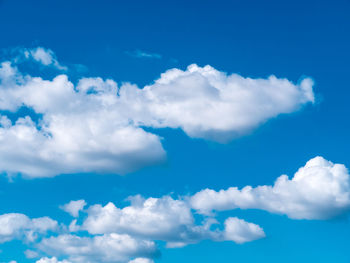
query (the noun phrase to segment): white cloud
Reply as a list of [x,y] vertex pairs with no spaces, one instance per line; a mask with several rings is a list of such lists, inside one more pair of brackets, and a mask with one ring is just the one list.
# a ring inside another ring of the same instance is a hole
[[149,198],[145,200],[139,196],[133,198],[131,206],[124,207],[123,209],[118,208],[111,202],[104,206],[98,205],[91,206],[88,210],[88,218],[84,221],[83,228],[94,234],[117,232],[124,232],[153,237],[167,236],[173,232],[175,233],[183,229],[187,225],[191,225],[193,222],[192,214],[189,206],[184,202],[180,200],[175,200],[168,196],[161,198]]
[[225,221],[223,230],[214,226],[220,224],[213,218],[204,218],[201,224],[196,225],[189,203],[185,200],[175,200],[168,196],[144,199],[140,196],[130,197],[131,205],[120,209],[110,202],[107,206],[95,205],[84,211],[88,215],[81,225],[77,225],[77,218],[72,222],[69,230],[77,231],[76,234],[67,234],[67,228],[63,224],[59,229],[57,222],[47,217],[31,219],[22,214],[5,214],[0,216],[0,243],[7,242],[16,239],[20,239],[26,244],[27,248],[24,252],[27,258],[35,258],[42,257],[35,263],[144,263],[151,263],[159,254],[155,241],[165,241],[168,248],[181,247],[208,239],[216,242],[227,241],[233,241],[237,243],[249,242],[264,237],[264,231],[259,226],[237,218],[229,218]]
[[227,141],[244,134],[271,118],[283,113],[289,113],[297,110],[307,102],[314,102],[314,96],[312,88],[313,83],[311,79],[304,79],[298,86],[286,79],[279,79],[274,76],[264,79],[245,78],[236,74],[228,75],[215,69],[210,66],[200,67],[194,64],[189,66],[186,70],[172,69],[162,74],[160,78],[153,84],[140,89],[129,86],[122,86],[120,90],[121,99],[133,112],[133,119],[138,123],[158,128],[162,127],[181,128],[191,137],[203,138],[223,142]]
[[[112,80],[103,81],[99,79],[82,79],[77,88],[79,92],[74,91],[74,87],[65,75],[58,76],[52,81],[46,81],[39,78],[23,77],[14,68],[10,69],[8,64],[4,64],[0,71],[5,78],[0,90],[0,109],[15,111],[22,105],[32,108],[39,114],[43,114],[43,118],[39,124],[35,123],[28,117],[18,119],[14,124],[3,115],[0,130],[0,170],[9,173],[21,173],[30,177],[46,177],[64,173],[92,172],[105,173],[124,173],[139,169],[144,166],[158,163],[164,160],[165,156],[159,137],[142,129],[130,123],[128,119],[123,117],[116,106],[117,90],[116,84]],[[88,85],[99,85],[95,88]],[[91,89],[96,93],[90,94]]]
[[[237,243],[244,243],[265,237],[265,233],[259,226],[237,218],[228,218],[224,224],[224,231],[214,226],[219,224],[214,218],[204,218],[202,224],[196,225],[189,203],[185,200],[175,200],[168,196],[144,199],[139,196],[130,198],[132,204],[121,209],[116,207],[113,203],[109,203],[105,206],[95,205],[84,211],[89,214],[81,226],[77,226],[75,218],[74,225],[79,228],[79,234],[63,234],[43,239],[35,246],[42,252],[50,256],[66,258],[69,262],[78,263],[124,262],[135,263],[151,263],[158,254],[155,241],[165,241],[168,248],[181,247],[208,239],[216,242],[227,241],[233,241]],[[79,236],[84,230],[88,231],[89,235]]]
[[117,233],[124,233],[140,237],[159,240],[163,240],[169,242],[175,242],[190,243],[195,241],[208,233],[204,227],[195,227],[193,218],[190,207],[184,202],[180,200],[175,200],[168,196],[161,198],[152,198],[144,199],[138,196],[133,199],[132,205],[125,207],[121,209],[116,207],[112,202],[104,206],[98,205],[91,206],[88,210],[88,217],[84,222],[82,228],[92,234]]
[[225,224],[224,239],[233,241],[237,243],[241,243],[250,242],[254,240],[260,239],[265,237],[265,234],[262,228],[256,224],[250,223],[236,217],[231,217],[225,220]]
[[53,66],[60,70],[66,70],[68,69],[64,66],[63,66],[58,62],[54,53],[52,50],[43,48],[44,47],[39,47],[31,49],[26,49],[23,51],[24,55],[27,59],[31,58],[36,61],[44,65],[45,66]]
[[[9,173],[20,173],[29,177],[48,177],[64,173],[92,172],[103,173],[124,173],[133,171],[145,166],[161,162],[165,157],[165,153],[161,145],[159,137],[136,127],[119,125],[111,120],[113,116],[99,112],[91,116],[75,116],[55,115],[45,124],[41,127],[37,127],[35,123],[28,117],[19,119],[11,126],[0,127],[0,170]],[[6,122],[10,121],[5,118]]]
[[128,262],[131,263],[154,263],[154,261],[150,259],[146,258],[137,258]]
[[77,200],[75,201],[71,201],[68,203],[60,207],[60,208],[74,217],[78,217],[79,216],[79,212],[83,210],[86,205],[86,204],[85,200]]
[[44,257],[36,261],[36,263],[72,263],[66,260],[60,261],[55,257],[50,258],[46,257]]
[[[58,233],[49,236],[51,230],[57,230],[59,223],[47,217],[31,219],[22,214],[5,214],[0,216],[0,242],[5,242],[20,238],[31,250],[24,251],[28,258],[44,256],[36,263],[152,263],[159,253],[155,241],[164,241],[167,248],[180,247],[209,239],[215,242],[232,241],[239,244],[256,240],[266,237],[264,231],[260,226],[235,217],[230,217],[225,220],[222,228],[218,221],[212,217],[212,210],[247,209],[262,209],[274,213],[285,214],[291,218],[300,219],[327,219],[347,212],[350,208],[350,193],[349,174],[345,166],[340,164],[334,164],[321,157],[316,157],[307,162],[305,166],[300,168],[291,180],[285,175],[280,176],[273,186],[246,187],[241,190],[231,188],[217,192],[209,189],[203,190],[191,197],[175,199],[169,196],[145,199],[140,196],[129,197],[131,204],[119,209],[113,202],[106,205],[93,205],[79,213],[86,203],[82,200],[74,201],[67,204],[74,216],[81,216],[81,218],[75,218],[69,227],[69,231],[76,231],[76,234],[67,234],[67,228],[63,226]],[[193,208],[200,212],[195,217]],[[78,226],[77,221],[83,222]]]
[[[242,238],[232,238],[234,234],[232,226],[230,236],[224,231],[217,229],[212,229],[214,225],[218,224],[217,220],[211,218],[203,220],[202,224],[196,225],[190,206],[185,200],[175,200],[168,196],[160,198],[152,198],[144,199],[139,196],[133,198],[131,205],[121,209],[116,207],[113,203],[109,203],[105,206],[97,205],[91,206],[88,210],[88,216],[84,222],[82,228],[93,234],[118,233],[124,233],[141,238],[160,240],[167,242],[167,247],[181,247],[188,244],[200,242],[202,240],[209,239],[215,241],[231,240],[240,243],[244,240],[251,241],[263,237],[255,235],[256,229],[246,227],[253,225],[240,219],[241,225],[236,227],[237,232],[235,234]],[[239,230],[241,226],[245,230]],[[229,226],[230,222],[225,225]]]
[[48,231],[53,231],[57,229],[58,225],[56,221],[51,219],[48,217],[43,217],[31,219],[24,214],[14,213],[9,213],[7,214],[0,215],[0,243],[6,242],[15,239],[23,239],[31,242],[36,240],[39,235],[44,235]]
[[[7,110],[15,112],[21,107],[32,108],[41,119],[36,123],[28,116],[11,122],[6,116],[0,116],[0,171],[10,174],[20,173],[29,177],[47,177],[65,173],[86,173],[90,172],[122,174],[165,161],[165,152],[161,143],[161,138],[151,132],[145,131],[144,127],[162,128],[166,127],[183,129],[189,136],[224,142],[247,133],[262,123],[280,114],[296,111],[303,105],[314,100],[311,79],[304,79],[298,86],[285,79],[279,79],[273,76],[266,79],[256,79],[244,78],[238,75],[228,75],[209,66],[201,67],[192,64],[185,71],[173,69],[166,72],[153,84],[142,88],[126,83],[120,87],[112,80],[103,80],[99,78],[82,78],[75,87],[68,79],[68,75],[60,75],[51,80],[47,80],[22,74],[8,62],[3,62],[0,68],[0,110]],[[42,63],[47,63],[51,60],[41,54]]]
[[335,217],[349,211],[350,207],[350,190],[349,173],[345,166],[341,164],[334,164],[319,156],[308,161],[305,166],[299,169],[291,180],[285,174],[279,177],[273,186],[259,186],[254,188],[247,186],[240,190],[236,187],[232,187],[226,190],[221,190],[217,192],[213,190],[207,189],[200,191],[191,198],[192,207],[200,212],[205,214],[209,213],[213,210],[227,210],[239,208],[244,209],[260,209],[279,214],[285,214],[289,217],[295,219],[326,219]]
[[113,262],[115,263],[120,262],[127,262],[130,258],[137,257],[153,257],[157,252],[157,250],[154,242],[145,240],[135,239],[128,235],[121,235],[113,233],[104,235],[91,237],[81,237],[73,235],[61,235],[44,239],[38,244],[38,248],[48,254],[58,256],[62,255],[68,257],[68,260],[74,263],[90,263]]

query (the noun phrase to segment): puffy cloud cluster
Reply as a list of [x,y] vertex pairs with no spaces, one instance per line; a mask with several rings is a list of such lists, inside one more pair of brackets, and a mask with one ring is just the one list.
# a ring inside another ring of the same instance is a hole
[[70,262],[66,260],[60,261],[55,257],[50,258],[46,257],[44,257],[36,261],[36,263],[70,263]]
[[190,207],[184,202],[180,200],[175,200],[168,196],[161,198],[149,198],[145,200],[141,196],[132,197],[132,205],[122,208],[123,209],[118,208],[111,202],[104,206],[98,205],[91,206],[88,210],[88,216],[83,225],[83,228],[94,234],[110,233],[111,232],[131,233],[143,236],[152,236],[160,239],[179,231],[185,230],[183,226],[192,225],[194,220],[193,219]]
[[[243,243],[266,237],[263,229],[258,225],[236,218],[229,218],[225,220],[223,230],[221,230],[219,222],[213,218],[202,217],[202,222],[197,225],[193,212],[187,199],[174,199],[169,196],[145,199],[139,196],[130,198],[131,204],[122,208],[117,208],[112,202],[104,206],[94,204],[84,211],[86,216],[74,219],[75,230],[71,226],[67,227],[62,224],[59,228],[57,222],[47,217],[31,219],[22,214],[5,214],[0,216],[0,243],[7,242],[16,239],[23,240],[28,247],[24,252],[26,257],[32,259],[42,257],[35,262],[37,263],[150,263],[160,254],[155,241],[165,241],[168,248],[181,247],[208,239],[216,242],[227,241],[233,241],[237,243]],[[84,200],[70,202],[62,207],[74,217],[79,216],[79,212],[86,204]],[[78,219],[81,224],[77,224]]]
[[274,76],[264,79],[245,78],[236,74],[228,75],[215,69],[209,65],[202,67],[192,64],[184,71],[177,69],[172,69],[162,74],[160,78],[153,84],[140,89],[135,86],[121,86],[120,95],[133,110],[133,119],[138,122],[147,126],[181,128],[191,137],[203,138],[221,142],[225,142],[246,133],[267,120],[283,113],[289,113],[298,109],[307,102],[314,102],[314,96],[312,88],[313,83],[311,79],[304,79],[298,86],[286,79],[279,79]]
[[[237,221],[230,219],[225,222],[226,229],[223,232],[217,229],[211,230],[218,222],[212,218],[204,220],[201,225],[196,225],[189,203],[183,200],[175,200],[168,196],[160,198],[153,198],[143,199],[138,196],[133,199],[132,205],[119,209],[113,203],[109,203],[105,206],[97,205],[91,206],[88,211],[88,216],[81,227],[92,234],[119,233],[123,233],[142,238],[149,238],[155,240],[161,240],[167,242],[167,247],[179,247],[184,246],[190,243],[196,243],[202,240],[207,239],[217,241],[230,240],[239,243],[247,242],[264,237],[264,232],[259,226],[241,220]],[[234,224],[241,224],[235,228]]]
[[[245,78],[236,74],[228,75],[209,66],[190,65],[186,70],[172,69],[164,73],[153,84],[140,88],[129,83],[118,86],[115,81],[98,78],[81,78],[76,86],[64,74],[48,80],[23,74],[9,62],[2,62],[0,69],[0,171],[9,174],[20,173],[29,177],[46,177],[64,173],[96,172],[121,174],[161,162],[166,158],[160,136],[143,128],[180,128],[190,137],[226,142],[247,133],[268,120],[282,114],[294,112],[307,103],[314,101],[311,79],[304,79],[298,84],[272,76],[266,79]],[[47,238],[47,232],[58,230],[58,223],[47,217],[31,219],[22,214],[0,214],[0,243],[19,238],[34,246],[25,252],[28,258],[39,258],[36,263],[152,263],[158,252],[156,241],[164,241],[167,247],[179,247],[209,239],[216,242],[227,241],[242,243],[262,238],[266,235],[260,226],[235,217],[229,217],[221,225],[212,215],[211,211],[241,208],[263,209],[274,213],[285,214],[292,218],[324,219],[339,215],[350,208],[349,174],[343,165],[334,164],[319,157],[311,160],[290,179],[284,175],[278,178],[273,186],[246,187],[241,190],[234,188],[217,192],[207,189],[189,197],[174,199],[169,196],[145,199],[139,196],[132,197],[130,205],[120,208],[113,203],[92,205],[87,210],[85,200],[72,201],[60,208],[74,216],[73,223]],[[34,60],[44,65],[64,69],[58,62],[53,52],[41,47],[24,51],[25,58]],[[8,116],[8,112],[16,113],[23,107],[35,113],[13,119]],[[194,216],[194,209],[202,215]]]
[[136,239],[128,235],[123,235],[112,233],[113,234],[108,234],[91,237],[83,237],[67,234],[57,236],[44,239],[38,244],[39,249],[51,255],[59,256],[61,255],[68,256],[68,261],[76,263],[122,262],[128,262],[131,257],[153,257],[157,252],[156,244],[152,241]]
[[0,243],[6,242],[15,239],[20,239],[32,242],[36,240],[39,235],[45,235],[48,231],[52,231],[57,230],[58,226],[57,222],[48,217],[43,217],[31,219],[24,214],[16,213],[10,213],[6,214],[0,215]]
[[244,209],[260,209],[279,214],[284,214],[293,219],[326,219],[335,217],[349,211],[350,207],[350,178],[347,168],[341,164],[334,164],[319,156],[308,161],[305,166],[300,168],[295,174],[293,178],[289,179],[287,175],[283,175],[278,178],[273,186],[261,186],[255,187],[247,186],[240,190],[236,187],[232,187],[226,190],[215,191],[210,189],[202,190],[191,197],[191,201],[192,207],[202,213],[207,214],[214,210],[227,210],[239,208]]
[[[180,128],[191,137],[202,138],[221,142],[225,142],[250,131],[262,123],[280,114],[296,111],[305,104],[314,101],[311,79],[305,79],[298,84],[272,76],[266,79],[257,79],[245,78],[236,74],[228,75],[209,66],[201,67],[192,64],[186,70],[170,69],[151,85],[140,88],[127,82],[118,87],[117,83],[110,79],[104,80],[100,78],[83,78],[75,85],[69,81],[67,75],[60,75],[51,80],[47,80],[23,74],[9,62],[2,62],[0,68],[0,110],[4,111],[0,119],[0,171],[12,174],[20,173],[29,177],[47,177],[65,173],[81,173],[89,172],[122,174],[136,170],[142,167],[159,163],[165,160],[165,152],[162,146],[160,137],[150,131],[146,131],[143,127],[162,128]],[[45,65],[54,64],[56,60],[52,51],[41,48],[26,51],[26,56],[34,58]],[[5,111],[17,112],[22,107],[32,109],[40,120],[36,121],[28,115],[11,121]]]
[[[263,229],[258,225],[236,218],[228,218],[224,223],[224,230],[214,226],[220,224],[213,218],[204,218],[202,224],[196,224],[190,204],[184,199],[176,200],[167,195],[161,198],[151,198],[145,199],[139,196],[130,198],[131,204],[123,208],[118,208],[112,202],[104,206],[94,205],[83,211],[88,214],[83,221],[82,225],[76,225],[75,234],[62,234],[42,239],[36,248],[48,255],[56,257],[64,257],[70,262],[76,263],[119,262],[149,263],[159,252],[154,241],[165,241],[167,248],[180,247],[207,239],[217,242],[226,241],[233,241],[237,243],[243,243],[266,237]],[[84,231],[88,232],[90,236],[79,236]],[[77,222],[75,218],[74,225]]]
[[60,207],[75,218],[69,227],[61,227],[59,231],[49,236],[45,234],[48,230],[57,230],[57,222],[47,217],[31,219],[22,214],[7,214],[0,216],[0,242],[6,242],[17,238],[25,241],[32,246],[25,253],[28,258],[34,258],[43,257],[36,262],[39,263],[152,263],[159,253],[156,242],[161,241],[169,248],[180,247],[190,244],[194,244],[204,240],[210,240],[215,242],[232,241],[239,244],[265,238],[264,230],[258,225],[236,217],[229,217],[221,223],[212,211],[236,209],[262,209],[273,213],[284,214],[293,219],[327,219],[345,214],[350,210],[350,179],[349,174],[345,166],[341,164],[335,164],[319,156],[310,160],[295,173],[294,177],[290,179],[285,175],[280,176],[272,186],[245,187],[241,190],[232,187],[227,190],[216,191],[205,189],[193,195],[175,199],[170,196],[165,196],[158,198],[144,198],[140,196],[129,197],[130,204],[120,208],[111,202],[105,205],[97,204],[84,208],[87,203],[83,200],[72,201]]
[[[3,64],[0,74],[7,76],[1,84],[0,93],[0,109],[16,111],[21,106],[32,108],[37,114],[41,114],[42,118],[39,123],[35,123],[29,116],[18,119],[14,124],[5,116],[1,116],[0,139],[0,170],[9,173],[19,173],[31,177],[45,177],[65,173],[91,172],[106,173],[122,173],[129,172],[144,166],[160,162],[166,157],[159,137],[131,124],[128,119],[121,117],[121,113],[115,105],[117,98],[116,94],[117,90],[116,85],[113,81],[103,81],[99,79],[88,79],[82,80],[77,87],[78,92],[74,91],[74,87],[65,75],[58,76],[52,81],[46,81],[39,78],[23,77],[7,64]],[[93,94],[88,94],[88,85],[98,85]]]
[[[124,234],[113,233],[102,235],[95,235],[91,237],[84,237],[65,233],[65,227],[59,228],[57,222],[47,217],[43,217],[31,219],[23,214],[12,213],[0,215],[0,243],[8,242],[12,240],[17,239],[24,241],[26,245],[32,248],[25,251],[26,258],[36,258],[43,253],[52,257],[43,257],[37,260],[36,263],[99,263],[104,262],[125,263],[132,259],[136,262],[154,262],[150,259],[157,255],[158,251],[154,242],[148,239],[140,239]],[[48,232],[52,232],[51,236],[47,238]],[[62,255],[65,259],[59,260]]]
[[[265,233],[259,226],[237,218],[228,218],[224,223],[224,230],[219,230],[219,228],[211,229],[213,225],[219,224],[214,218],[204,219],[203,224],[197,225],[194,218],[190,205],[186,200],[176,200],[168,196],[160,198],[151,198],[145,199],[139,196],[131,197],[131,204],[123,208],[117,208],[112,202],[104,206],[94,204],[84,211],[87,215],[82,224],[77,226],[77,234],[62,234],[43,239],[35,246],[40,251],[54,258],[41,258],[42,262],[61,262],[56,259],[62,257],[73,263],[123,262],[136,263],[152,263],[154,258],[159,254],[155,241],[163,241],[167,243],[167,247],[181,247],[191,243],[196,243],[207,238],[216,242],[225,241],[233,241],[237,243],[244,243],[265,237]],[[90,235],[80,236],[86,230]],[[77,201],[72,201],[66,205],[73,204]]]
[[[71,262],[66,260],[60,261],[55,257],[50,258],[46,257],[45,257],[35,262],[38,263],[71,263]],[[136,258],[132,260],[127,263],[151,263],[155,262],[151,259],[147,258]],[[11,261],[10,263],[16,263],[15,261]]]

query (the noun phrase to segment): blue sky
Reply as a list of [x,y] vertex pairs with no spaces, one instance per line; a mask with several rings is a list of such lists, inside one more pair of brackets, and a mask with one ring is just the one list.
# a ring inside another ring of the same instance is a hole
[[[0,108],[1,112],[0,183],[0,262],[76,263],[83,262],[187,262],[350,262],[348,242],[350,234],[348,213],[350,206],[349,174],[344,167],[349,167],[349,82],[350,38],[349,1],[102,1],[19,1],[0,0],[0,63],[7,61],[16,74],[11,76],[4,63],[0,69]],[[230,194],[228,187],[271,186],[283,173],[290,177],[280,186],[251,190],[249,203],[240,193]],[[117,236],[122,244],[127,237],[134,240],[136,248],[132,251],[126,246],[114,249],[96,245],[96,238],[112,239]],[[102,215],[110,201],[116,208],[110,207],[111,220]],[[78,213],[76,230],[67,228],[75,217],[73,210]],[[146,209],[146,198],[156,198],[151,210]],[[15,123],[24,116],[30,116],[32,123]],[[37,223],[33,218],[49,217],[53,221]],[[291,179],[301,166],[299,177],[304,178],[296,182]],[[126,199],[131,196],[144,197],[131,203]],[[77,246],[84,246],[89,251],[82,255]],[[35,129],[35,137],[26,132],[28,127]],[[212,189],[213,198],[205,194],[205,188]],[[206,229],[205,225],[212,220],[219,222]],[[70,201],[85,200],[85,207]],[[181,243],[182,247],[170,248],[172,243]],[[126,207],[132,212],[117,210]],[[67,78],[55,78],[63,73]],[[149,248],[142,247],[147,240]]]

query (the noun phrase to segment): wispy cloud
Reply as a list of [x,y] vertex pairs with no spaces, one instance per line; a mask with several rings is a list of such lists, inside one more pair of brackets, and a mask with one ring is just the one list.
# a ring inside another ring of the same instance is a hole
[[125,53],[130,56],[132,57],[139,58],[146,58],[157,59],[161,59],[162,57],[163,56],[157,53],[151,53],[147,52],[137,49],[133,51],[126,51]]
[[45,66],[53,66],[59,70],[63,70],[66,71],[67,67],[61,65],[56,58],[55,54],[52,50],[43,48],[44,47],[38,47],[34,49],[27,49],[23,51],[24,55],[26,59],[30,59],[30,58]]

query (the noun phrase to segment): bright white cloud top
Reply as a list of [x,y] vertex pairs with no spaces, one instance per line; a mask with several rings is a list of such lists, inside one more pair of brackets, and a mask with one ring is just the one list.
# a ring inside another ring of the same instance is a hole
[[214,210],[220,211],[240,208],[243,209],[260,209],[279,214],[284,214],[293,219],[327,219],[338,216],[350,210],[350,179],[348,170],[343,164],[334,164],[319,156],[308,161],[305,166],[300,168],[295,174],[293,178],[289,179],[287,175],[283,175],[278,178],[273,186],[261,186],[255,187],[247,186],[240,190],[236,187],[232,187],[226,190],[215,191],[210,189],[203,190],[192,196],[191,201],[192,207],[202,213],[207,214]]
[[[229,75],[210,66],[201,67],[191,64],[186,70],[172,69],[164,73],[153,84],[140,88],[129,83],[118,86],[115,81],[98,78],[82,78],[75,87],[69,80],[67,75],[60,75],[51,80],[47,80],[22,74],[11,62],[2,62],[0,69],[0,110],[16,112],[22,107],[32,109],[39,117],[39,121],[35,123],[28,115],[11,121],[4,113],[1,117],[0,138],[0,171],[10,174],[20,173],[28,177],[48,177],[66,173],[85,173],[89,172],[122,174],[164,161],[166,155],[159,136],[143,129],[143,127],[162,128],[180,128],[191,137],[200,138],[222,142],[226,142],[249,132],[264,122],[281,114],[294,112],[309,102],[314,102],[313,81],[307,78],[296,84],[286,79],[280,79],[273,76],[266,79],[245,78],[236,74]],[[45,65],[55,64],[55,58],[52,51],[39,48],[27,51],[29,56]]]

